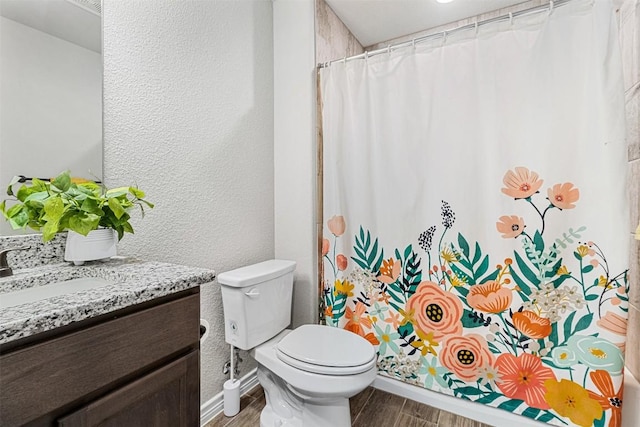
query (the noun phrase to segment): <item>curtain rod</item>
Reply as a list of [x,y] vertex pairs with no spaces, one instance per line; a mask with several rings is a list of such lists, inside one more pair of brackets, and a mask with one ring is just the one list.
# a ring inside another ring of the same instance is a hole
[[393,44],[389,44],[387,47],[365,52],[361,54],[316,64],[318,69],[325,68],[336,62],[344,62],[357,59],[366,58],[389,52],[405,47],[412,46],[424,41],[441,37],[446,39],[447,35],[463,30],[476,29],[480,26],[488,24],[507,20],[511,20],[515,17],[521,16],[529,14],[542,12],[548,10],[550,14],[555,7],[565,5],[573,0],[550,0],[549,3],[496,17],[453,28],[453,29],[441,31],[414,38],[410,40]]

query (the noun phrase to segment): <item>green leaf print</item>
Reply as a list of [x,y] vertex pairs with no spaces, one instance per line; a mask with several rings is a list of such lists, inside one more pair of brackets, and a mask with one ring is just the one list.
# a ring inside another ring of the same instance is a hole
[[398,303],[403,305],[407,302],[406,301],[404,297],[404,293],[398,284],[394,283],[390,283],[392,284],[387,285],[387,292],[391,298],[392,299]]
[[486,404],[487,404],[492,402],[498,398],[502,397],[503,395],[499,393],[493,392],[492,392],[474,401],[477,403]]
[[485,394],[485,392],[475,387],[469,386],[465,386],[463,387],[459,387],[453,390],[457,394],[461,394],[469,396],[474,396],[481,395]]
[[[541,235],[537,232],[534,236],[533,241],[528,238],[523,239],[522,241],[526,256],[528,259],[538,271],[536,275],[539,282],[545,281],[546,278],[553,277],[560,266],[562,259],[558,260],[558,254],[557,245],[554,243],[545,253],[544,248],[544,242]],[[524,265],[524,259],[521,259]]]
[[470,249],[468,243],[464,237],[461,233],[458,233],[458,244],[461,250],[464,257],[468,260],[470,257]]
[[408,322],[398,327],[398,332],[402,338],[406,337],[413,333],[414,331],[413,325]]
[[529,286],[517,273],[512,264],[509,267],[510,274],[513,279],[520,289],[521,291],[521,295],[526,302],[529,299],[525,297],[531,294],[531,290]]
[[480,259],[482,253],[478,242],[475,243],[475,248],[474,257],[471,263],[475,265]]
[[562,239],[558,238],[555,240],[555,244],[559,246],[560,248],[565,249],[570,245],[575,244],[573,243],[581,238],[581,234],[586,230],[586,226],[582,226],[575,230],[570,227],[568,232],[563,233]]
[[527,417],[535,419],[536,415],[537,417],[541,411],[539,410],[541,409],[536,409],[531,407],[527,407],[522,413],[522,415]]
[[[514,256],[517,265],[521,272],[528,281],[532,284],[537,287],[540,283],[538,276],[533,272],[524,260],[518,253],[519,252],[514,251]],[[513,270],[513,264],[510,268]]]
[[[469,244],[462,234],[458,232],[458,239],[459,251],[451,244],[452,251],[456,254],[458,258],[457,262],[453,262],[449,264],[452,270],[457,276],[465,281],[467,285],[474,285],[492,279],[482,278],[488,271],[490,264],[490,260],[488,255],[483,255],[479,242],[475,242],[473,258],[471,258],[470,248]],[[498,275],[496,272],[492,274]]]
[[593,426],[594,427],[604,427],[605,425],[606,416],[604,416],[604,412],[603,411],[603,416],[599,419],[594,421]]
[[368,230],[365,232],[361,225],[358,235],[355,236],[355,244],[353,247],[356,256],[351,258],[358,266],[375,274],[378,274],[384,255],[384,250],[380,250],[378,254],[378,238],[374,240],[373,245],[371,245],[371,236]]
[[490,256],[486,255],[483,260],[481,264],[475,272],[474,270],[474,280],[477,284],[482,275],[483,275],[487,272],[489,265],[489,257]]
[[544,412],[536,418],[537,421],[546,422],[550,421],[556,418],[554,415],[549,412],[546,411]]
[[338,294],[335,299],[332,312],[332,317],[337,320],[338,319],[342,318],[346,310],[346,303],[347,299],[346,295],[342,294]]
[[571,333],[572,323],[575,316],[576,312],[572,312],[567,318],[564,323],[564,327],[563,329],[565,342],[571,335]]
[[416,252],[412,251],[412,245],[409,245],[405,250],[405,256],[402,281],[407,297],[409,297],[414,294],[419,284],[422,280],[422,272],[420,268],[421,260]]
[[536,231],[534,235],[533,241],[535,249],[537,253],[538,257],[541,256],[544,250],[544,241],[539,231]]
[[587,328],[591,325],[594,314],[593,313],[589,313],[582,317],[576,324],[572,334],[570,335],[573,335]]
[[485,318],[484,314],[475,312],[472,310],[463,309],[463,314],[461,320],[463,327],[468,328],[486,327],[490,322],[490,317],[488,316]]

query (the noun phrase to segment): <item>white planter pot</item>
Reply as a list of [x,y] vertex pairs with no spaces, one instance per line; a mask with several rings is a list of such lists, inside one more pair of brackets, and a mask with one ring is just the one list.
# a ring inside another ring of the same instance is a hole
[[68,231],[64,260],[73,262],[76,265],[81,265],[86,261],[99,260],[109,258],[117,254],[116,246],[117,240],[117,235],[115,230],[111,229],[100,229],[89,232],[86,237],[73,231]]

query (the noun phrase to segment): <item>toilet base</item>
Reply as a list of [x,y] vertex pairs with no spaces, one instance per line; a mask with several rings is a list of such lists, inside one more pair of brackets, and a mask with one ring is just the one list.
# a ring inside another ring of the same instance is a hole
[[323,398],[303,396],[266,368],[259,364],[257,372],[258,380],[265,391],[266,405],[261,414],[260,421],[260,427],[351,427],[350,411],[348,398]]

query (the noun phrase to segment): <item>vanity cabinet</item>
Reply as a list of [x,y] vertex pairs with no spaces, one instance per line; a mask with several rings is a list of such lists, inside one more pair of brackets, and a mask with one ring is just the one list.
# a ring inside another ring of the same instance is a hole
[[158,426],[177,427],[198,426],[200,417],[199,378],[199,287],[165,297],[62,328],[41,339],[36,335],[26,344],[9,347],[0,346],[0,425],[4,427],[25,425],[70,427],[81,426]]

